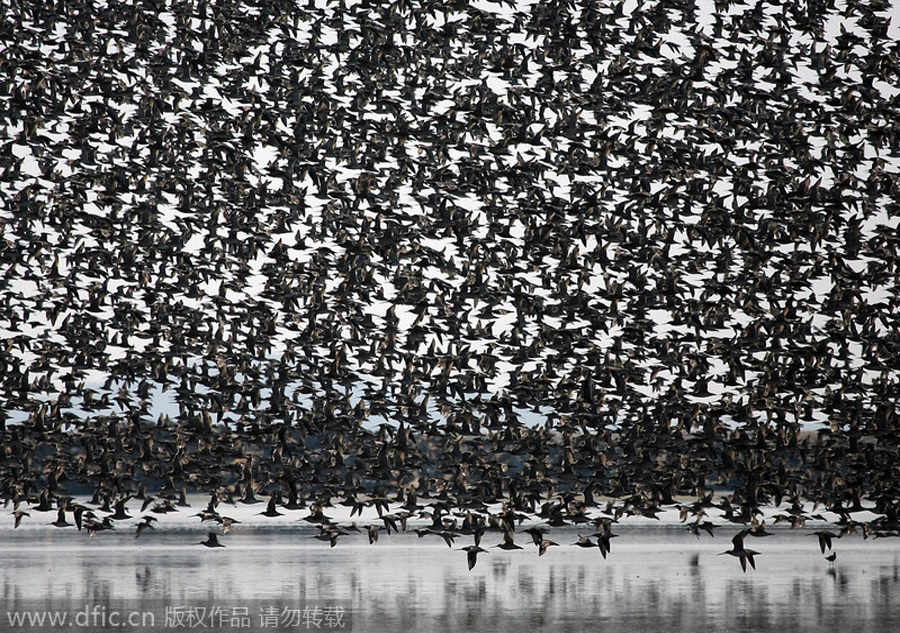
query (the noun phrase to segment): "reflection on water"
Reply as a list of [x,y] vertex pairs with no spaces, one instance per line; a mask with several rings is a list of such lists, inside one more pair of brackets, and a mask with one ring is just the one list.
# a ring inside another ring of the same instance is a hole
[[696,540],[681,528],[661,529],[623,526],[606,561],[597,551],[573,547],[578,531],[554,530],[553,537],[559,544],[542,557],[523,539],[524,550],[509,552],[489,547],[501,540],[496,535],[486,534],[483,544],[491,552],[480,555],[476,567],[468,572],[461,542],[451,550],[435,537],[418,538],[412,534],[392,535],[369,547],[364,536],[344,538],[333,550],[299,529],[259,530],[225,536],[226,549],[211,550],[195,545],[204,535],[185,531],[159,532],[137,542],[129,532],[102,534],[92,539],[54,530],[3,532],[0,544],[0,596],[7,607],[49,597],[68,602],[159,601],[270,599],[283,603],[340,600],[351,606],[355,631],[639,631],[836,631],[895,632],[900,618],[900,544],[895,540],[866,540],[854,535],[836,542],[837,560],[833,566],[824,560],[810,531],[784,531],[751,544],[758,551],[757,569],[742,573],[737,559],[716,555],[731,546],[726,536]]

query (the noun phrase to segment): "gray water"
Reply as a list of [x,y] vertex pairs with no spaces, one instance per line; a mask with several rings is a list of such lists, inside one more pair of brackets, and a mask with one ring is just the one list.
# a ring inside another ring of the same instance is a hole
[[[730,532],[696,539],[679,526],[664,528],[622,526],[606,561],[597,550],[574,547],[578,529],[555,529],[549,537],[560,544],[541,557],[524,534],[519,537],[524,550],[508,552],[490,547],[502,539],[488,532],[481,545],[491,552],[480,555],[474,570],[468,570],[462,547],[472,540],[460,538],[452,550],[434,535],[420,539],[413,533],[386,535],[370,546],[363,535],[344,536],[334,549],[312,537],[309,528],[252,529],[221,536],[224,549],[210,549],[194,544],[206,535],[194,530],[157,531],[137,540],[127,531],[104,532],[91,539],[70,529],[4,530],[0,536],[0,596],[7,610],[52,601],[54,605],[174,605],[183,603],[236,604],[291,606],[342,604],[348,611],[347,631],[618,631],[737,631],[896,632],[900,626],[900,543],[895,539],[867,539],[852,534],[834,544],[838,556],[833,566],[823,558],[811,530],[783,530],[766,539],[752,539],[748,546],[760,551],[756,570],[741,571],[737,558],[716,555],[730,547]],[[249,630],[267,630],[254,621]]]

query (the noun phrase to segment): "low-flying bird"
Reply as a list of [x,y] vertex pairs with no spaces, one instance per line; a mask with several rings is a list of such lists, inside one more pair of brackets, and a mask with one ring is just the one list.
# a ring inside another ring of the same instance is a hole
[[23,517],[30,516],[30,514],[26,511],[21,510],[17,510],[13,513],[15,517],[14,529],[19,527],[21,523]]
[[611,550],[611,546],[610,539],[618,536],[617,534],[613,534],[609,532],[599,532],[594,535],[597,537],[597,544],[604,559],[605,559]]
[[467,552],[467,556],[468,568],[470,570],[475,566],[477,559],[477,555],[480,553],[486,553],[486,550],[477,545],[470,545],[462,548],[461,549]]
[[840,536],[828,531],[819,530],[813,533],[812,536],[817,536],[821,552],[824,554],[826,550],[832,550],[833,539],[840,538]]
[[558,543],[546,539],[542,539],[538,545],[539,551],[539,556],[542,556],[547,551],[548,547],[553,546],[558,546]]
[[196,543],[209,548],[221,548],[226,547],[218,541],[217,533],[213,532],[209,532],[206,540],[198,543]]
[[504,532],[503,542],[500,543],[494,546],[495,547],[506,550],[510,550],[523,549],[522,547],[514,543],[514,533],[511,529]]
[[546,528],[539,526],[529,527],[523,531],[531,536],[533,541],[536,546],[540,546],[540,544],[543,539],[544,535],[548,533],[548,531]]
[[66,519],[64,506],[58,509],[58,513],[56,521],[52,522],[51,525],[61,528],[68,527],[72,525]]
[[276,498],[274,495],[269,498],[266,510],[260,513],[262,515],[267,517],[271,517],[280,516],[283,514],[277,510],[276,503]]
[[743,571],[746,572],[748,560],[751,567],[755,570],[755,565],[754,556],[761,554],[754,550],[744,548],[744,538],[749,530],[742,530],[733,537],[732,541],[733,545],[732,549],[718,555],[723,555],[727,554],[739,558]]
[[581,535],[578,535],[578,540],[572,545],[578,546],[584,548],[590,548],[597,547],[597,544],[588,538],[590,537],[585,537]]
[[139,538],[144,531],[148,529],[155,529],[152,523],[157,521],[156,517],[150,516],[144,516],[142,521],[136,525],[136,529],[135,538]]
[[714,538],[714,530],[716,526],[710,521],[704,521],[702,522],[698,521],[688,525],[688,531],[696,536],[700,539],[700,531],[702,530]]

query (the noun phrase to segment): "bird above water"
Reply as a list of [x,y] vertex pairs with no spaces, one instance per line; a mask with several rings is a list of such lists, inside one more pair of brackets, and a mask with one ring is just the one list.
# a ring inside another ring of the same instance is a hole
[[136,525],[135,538],[139,538],[143,532],[149,529],[155,529],[153,525],[158,519],[153,516],[146,516],[145,514],[142,521]]
[[114,512],[110,517],[111,519],[116,520],[122,520],[127,519],[132,517],[127,513],[126,504],[129,499],[130,498],[126,497],[117,501],[114,506],[115,510]]
[[468,569],[471,570],[475,565],[477,561],[477,555],[480,553],[487,553],[487,550],[484,549],[477,545],[471,545],[460,548],[468,553],[467,554]]
[[541,526],[534,526],[534,527],[525,528],[524,532],[528,534],[532,537],[533,542],[536,546],[540,546],[541,542],[543,539],[544,535],[548,533],[547,529]]
[[761,554],[754,550],[748,549],[744,547],[744,538],[749,530],[743,530],[735,535],[732,540],[733,545],[732,549],[718,555],[723,555],[727,554],[739,558],[743,572],[746,572],[747,565],[748,561],[750,565],[755,570],[755,565],[754,556]]
[[198,542],[197,544],[202,545],[209,548],[222,548],[226,546],[219,542],[217,534],[214,532],[209,532],[205,541]]
[[340,536],[347,535],[347,532],[339,528],[336,524],[330,523],[319,525],[319,533],[313,537],[319,540],[329,542],[331,548],[335,547]]
[[611,539],[616,537],[619,535],[605,531],[594,533],[597,538],[597,544],[604,559],[605,559],[611,550]]
[[17,510],[13,512],[15,519],[14,528],[18,528],[20,525],[23,518],[31,515],[28,512],[23,510]]
[[538,545],[538,552],[539,556],[543,556],[547,551],[549,547],[554,546],[558,546],[558,543],[551,541],[547,539],[542,539]]
[[826,550],[832,550],[833,539],[840,538],[840,536],[831,532],[823,530],[815,531],[811,536],[817,536],[821,552],[824,554]]
[[266,510],[258,514],[268,517],[282,516],[284,514],[277,510],[276,503],[276,498],[274,495],[269,498]]
[[69,527],[73,525],[66,520],[65,511],[65,507],[60,507],[58,510],[57,519],[50,524],[56,527],[61,528]]
[[688,529],[689,533],[693,534],[699,538],[701,530],[714,537],[714,530],[716,526],[711,521],[705,521],[701,522],[699,521],[689,524]]
[[590,539],[589,537],[585,537],[581,535],[578,535],[578,540],[572,545],[584,548],[590,548],[597,547],[597,544]]
[[514,533],[511,529],[504,532],[504,533],[502,542],[494,546],[494,547],[506,550],[511,550],[524,549],[520,546],[514,542]]

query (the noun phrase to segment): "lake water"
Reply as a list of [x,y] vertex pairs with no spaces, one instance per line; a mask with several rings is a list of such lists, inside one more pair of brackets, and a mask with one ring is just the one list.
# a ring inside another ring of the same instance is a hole
[[[838,558],[833,565],[822,557],[812,530],[775,529],[774,537],[748,540],[747,546],[760,551],[756,569],[742,573],[738,559],[717,554],[731,548],[730,538],[741,526],[722,525],[715,538],[691,536],[682,525],[617,524],[611,554],[604,561],[598,549],[584,549],[571,545],[590,529],[556,528],[548,537],[560,544],[540,557],[525,533],[516,537],[524,549],[509,552],[491,547],[501,541],[499,534],[488,532],[481,543],[487,550],[470,572],[462,548],[472,537],[460,537],[452,549],[436,536],[417,537],[412,531],[382,536],[370,546],[364,533],[342,537],[335,548],[312,537],[316,530],[292,516],[238,526],[220,539],[227,547],[213,550],[197,545],[207,532],[196,517],[134,538],[135,521],[92,538],[71,528],[59,529],[45,526],[54,516],[32,514],[32,523],[17,530],[0,525],[0,596],[6,611],[51,606],[70,610],[89,605],[100,612],[122,607],[154,609],[161,625],[166,607],[246,605],[248,627],[196,627],[192,630],[351,630],[359,632],[398,631],[611,631],[690,631],[895,633],[900,625],[900,541],[850,535],[834,543]],[[264,622],[265,609],[334,608],[341,607],[341,627],[305,622]],[[3,631],[29,631],[6,620],[0,626]],[[145,630],[140,627],[107,628],[111,630]]]

